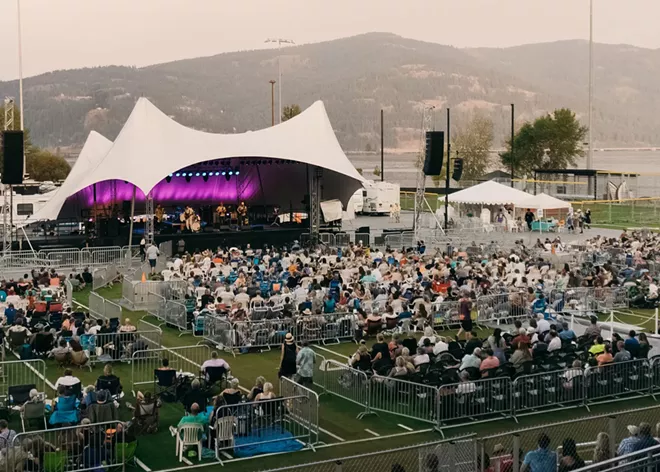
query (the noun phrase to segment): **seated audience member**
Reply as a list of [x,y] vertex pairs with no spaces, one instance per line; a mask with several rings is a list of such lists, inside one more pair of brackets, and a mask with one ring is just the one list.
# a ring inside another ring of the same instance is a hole
[[124,319],[124,323],[120,326],[119,331],[121,333],[129,333],[137,331],[137,330],[136,326],[132,324],[129,318]]
[[584,335],[590,338],[594,339],[601,336],[601,328],[598,324],[598,318],[595,316],[590,316],[590,324],[585,330]]
[[564,321],[563,323],[562,321],[562,331],[558,333],[559,337],[562,342],[573,342],[577,340],[577,336],[573,330],[569,328],[569,326],[568,322]]
[[624,362],[632,360],[632,356],[630,352],[626,350],[624,341],[617,341],[617,351],[614,356],[613,361],[617,363],[620,362]]
[[112,366],[110,363],[106,363],[104,367],[103,374],[99,376],[96,382],[96,390],[107,389],[111,395],[119,395],[122,391],[122,386],[119,377],[114,375]]
[[16,431],[10,429],[7,421],[3,419],[4,420],[0,420],[0,451],[6,451],[8,447],[14,446],[14,439],[17,435]]
[[482,376],[487,377],[488,375],[488,370],[496,368],[500,366],[500,361],[498,357],[496,357],[491,349],[487,349],[484,351],[487,356],[483,359],[479,368],[482,373]]
[[466,333],[467,339],[464,350],[464,354],[472,354],[476,348],[481,348],[483,343],[482,342],[474,331],[470,331]]
[[264,389],[263,393],[257,395],[254,401],[258,401],[269,400],[277,398],[277,397],[273,390],[273,386],[271,383],[267,382],[264,385]]
[[546,471],[551,472],[556,470],[557,466],[557,453],[550,449],[550,438],[545,434],[541,434],[538,441],[538,449],[529,452],[525,455],[521,469],[521,472],[527,472]]
[[466,354],[463,358],[459,367],[459,370],[464,370],[468,368],[474,368],[479,369],[482,363],[481,356],[481,349],[476,347],[471,354]]
[[140,434],[152,434],[158,432],[159,418],[159,409],[161,405],[160,400],[154,397],[150,391],[148,391],[143,394],[139,391],[136,397],[136,403],[133,417],[133,421],[137,423],[137,428]]
[[263,392],[264,386],[265,382],[266,384],[266,379],[262,376],[260,376],[255,380],[255,384],[252,388],[247,396],[248,401],[254,401],[257,395]]
[[207,396],[205,392],[201,389],[201,385],[200,380],[196,379],[191,382],[191,389],[186,393],[181,401],[184,406],[185,410],[189,412],[193,404],[197,404],[201,409],[202,411],[206,409],[207,401]]
[[97,392],[96,399],[98,400],[87,408],[87,416],[92,423],[98,423],[114,421],[118,421],[118,409],[106,390],[101,390]]
[[180,427],[186,424],[193,424],[206,425],[208,422],[208,417],[200,413],[204,410],[197,403],[193,403],[190,407],[190,413],[183,416],[179,422],[177,427]]
[[606,345],[604,352],[603,352],[596,357],[599,366],[612,363],[614,359],[612,355],[612,351],[610,347]]
[[[242,393],[239,387],[239,379],[234,378],[229,381],[229,386],[219,394],[223,397],[228,405],[233,405],[237,404],[241,401],[242,397]],[[265,388],[266,384],[264,384],[264,392]]]
[[413,364],[418,370],[420,366],[430,364],[430,358],[424,347],[418,347],[417,349],[417,353],[418,354],[413,357]]
[[589,352],[592,356],[596,357],[601,354],[605,352],[605,345],[602,337],[598,336],[595,340],[594,344],[589,348]]
[[76,385],[81,383],[80,379],[74,376],[71,369],[66,369],[63,376],[58,378],[55,384],[55,389],[61,385],[70,388]]
[[80,343],[76,338],[70,340],[70,353],[69,355],[71,363],[74,366],[81,367],[87,364],[88,360],[89,360]]
[[201,371],[204,372],[207,380],[210,378],[207,372],[207,368],[212,367],[223,367],[228,375],[230,371],[230,366],[225,360],[218,357],[218,353],[214,350],[211,354],[211,359],[204,361],[201,367]]

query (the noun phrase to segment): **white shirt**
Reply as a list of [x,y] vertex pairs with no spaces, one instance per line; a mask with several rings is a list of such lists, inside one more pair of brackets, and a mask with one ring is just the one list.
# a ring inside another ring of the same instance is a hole
[[537,319],[537,332],[539,333],[543,333],[550,330],[550,324],[547,320],[543,319],[539,319],[538,321]]
[[98,325],[91,326],[88,331],[88,335],[89,334],[97,335],[101,328],[101,326],[97,324]]
[[548,352],[551,352],[556,350],[560,350],[562,346],[560,337],[559,336],[555,336],[555,337],[551,339],[548,345]]
[[211,359],[207,360],[202,364],[201,369],[203,371],[208,367],[223,367],[227,370],[230,370],[230,367],[228,363],[223,359]]
[[234,301],[238,303],[243,303],[244,306],[247,306],[249,304],[250,298],[248,294],[244,292],[242,292],[235,296]]
[[440,340],[437,340],[433,348],[433,352],[436,356],[444,352],[448,352],[448,344]]
[[81,382],[77,377],[70,375],[72,376],[63,376],[58,378],[55,384],[55,388],[56,388],[60,385],[67,386],[72,386],[77,384]]
[[157,259],[159,252],[158,248],[154,245],[152,245],[147,248],[146,253],[148,259],[153,260]]

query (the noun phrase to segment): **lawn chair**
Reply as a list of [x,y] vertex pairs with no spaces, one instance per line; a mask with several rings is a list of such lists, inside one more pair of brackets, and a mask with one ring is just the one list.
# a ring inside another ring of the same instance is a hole
[[207,381],[207,388],[213,387],[216,383],[221,382],[221,388],[222,386],[222,382],[226,382],[227,375],[227,371],[225,367],[217,366],[213,366],[211,367],[206,367],[204,371],[206,375]]
[[176,396],[177,382],[176,371],[172,369],[165,370],[155,369],[154,374],[155,383],[154,390],[156,396],[163,398],[164,401],[176,401]]
[[[42,401],[38,402],[31,402],[25,403],[23,408],[21,411],[21,420],[23,431],[24,433],[26,430],[26,424],[29,426],[31,422],[39,421],[39,429],[47,430],[46,415],[46,410],[45,403]],[[40,427],[43,422],[43,428]]]
[[[215,431],[215,443],[216,457],[219,450],[222,443],[222,450],[229,449],[233,449],[234,445],[234,426],[235,418],[232,416],[225,416],[227,417],[218,418],[214,425],[209,425],[210,431]],[[208,448],[211,448],[212,435],[209,433],[208,444]]]
[[191,423],[189,424],[184,424],[177,429],[176,436],[176,448],[175,455],[178,455],[180,463],[181,461],[182,463],[184,450],[189,446],[196,446],[198,450],[198,460],[201,461],[202,455],[202,436],[204,427],[200,424]]

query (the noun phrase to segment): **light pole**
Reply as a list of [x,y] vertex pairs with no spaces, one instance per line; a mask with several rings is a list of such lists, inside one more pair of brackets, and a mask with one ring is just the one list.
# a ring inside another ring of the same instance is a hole
[[269,82],[271,85],[271,126],[275,126],[274,97],[274,86],[276,82],[275,80],[270,80]]
[[295,44],[293,40],[278,38],[270,38],[265,41],[265,43],[278,43],[278,92],[279,118],[278,123],[282,123],[282,86],[281,63],[281,44]]
[[593,0],[590,0],[590,16],[589,25],[590,29],[589,50],[589,86],[588,109],[588,146],[587,165],[587,169],[593,169],[593,137],[592,133],[593,123],[593,98],[594,78],[593,41]]
[[[24,106],[23,83],[22,53],[22,39],[21,16],[21,5],[20,0],[17,0],[17,23],[18,31],[17,29],[18,39],[18,62],[19,84],[20,112],[20,129],[24,131]],[[23,175],[26,176],[25,151],[23,154]]]

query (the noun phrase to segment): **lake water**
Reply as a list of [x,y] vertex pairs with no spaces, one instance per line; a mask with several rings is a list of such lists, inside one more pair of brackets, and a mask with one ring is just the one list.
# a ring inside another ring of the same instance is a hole
[[[628,186],[637,195],[660,196],[660,150],[652,151],[622,150],[614,151],[594,151],[594,168],[600,170],[608,170],[620,172],[628,172],[641,174],[634,185]],[[408,154],[385,154],[384,158],[385,180],[391,182],[398,183],[403,187],[415,187],[417,171],[415,166],[416,154],[410,153]],[[380,167],[380,154],[348,154],[349,158],[355,167],[363,169],[363,176],[368,179],[380,179],[373,174],[374,167]],[[582,158],[578,164],[578,168],[586,168],[586,160]],[[497,163],[498,157],[493,154],[493,161]],[[426,185],[432,185],[429,178]]]

